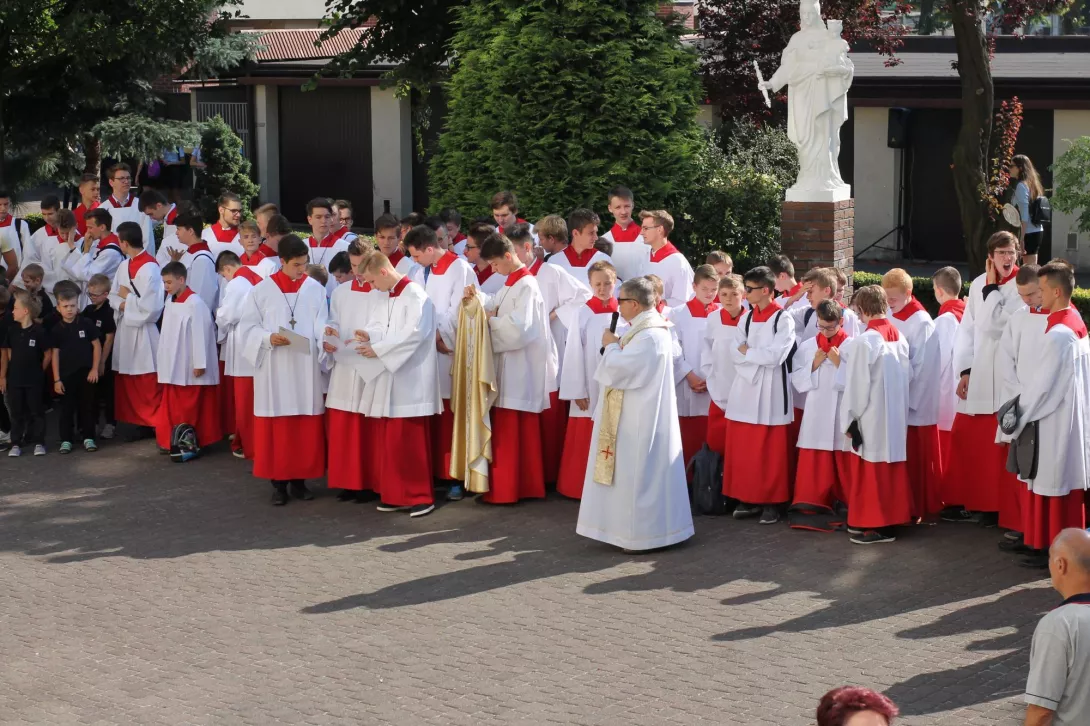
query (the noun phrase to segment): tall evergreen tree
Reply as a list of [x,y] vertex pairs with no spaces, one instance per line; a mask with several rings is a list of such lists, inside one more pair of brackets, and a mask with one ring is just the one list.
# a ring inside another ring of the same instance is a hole
[[657,15],[658,0],[471,0],[456,13],[451,78],[447,86],[448,113],[431,168],[431,199],[434,207],[455,206],[469,216],[487,213],[490,196],[500,189],[512,189],[520,196],[520,213],[530,218],[549,213],[565,213],[575,206],[588,206],[605,212],[607,188],[623,183],[636,191],[639,206],[662,206],[670,193],[685,185],[702,138],[696,118],[701,92],[698,55],[680,42],[681,26]]

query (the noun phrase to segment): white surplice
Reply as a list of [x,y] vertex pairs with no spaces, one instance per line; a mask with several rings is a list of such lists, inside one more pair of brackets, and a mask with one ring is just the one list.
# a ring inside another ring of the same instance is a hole
[[928,426],[937,425],[939,418],[939,386],[942,363],[939,339],[935,335],[935,324],[929,313],[921,309],[910,314],[903,320],[894,314],[888,318],[908,343],[912,373],[910,385],[910,402],[908,420],[908,426]]
[[240,269],[226,286],[216,314],[216,324],[218,341],[221,345],[221,358],[224,362],[224,375],[235,377],[253,377],[254,372],[253,366],[243,354],[243,347],[238,327],[247,302],[255,286],[262,279],[258,275],[245,273]]
[[745,311],[741,311],[737,318],[732,319],[727,311],[722,308],[707,318],[701,352],[700,374],[706,379],[710,398],[721,411],[725,411],[735,376],[734,359],[730,352],[737,349],[744,341],[744,330],[739,324],[744,317]]
[[[612,486],[606,486],[593,481],[604,397],[600,398],[595,409],[591,449],[578,517],[577,534],[630,550],[645,550],[668,546],[686,540],[694,534],[677,411],[673,370],[673,341],[665,328],[649,328],[637,332],[623,349],[616,343],[609,345],[595,373],[601,391],[608,387],[624,391],[616,444],[615,468]],[[631,324],[638,325],[643,316],[658,315],[654,310],[641,313]]]
[[[1039,451],[1037,476],[1027,482],[1033,494],[1049,497],[1059,497],[1076,490],[1090,488],[1090,339],[1078,336],[1067,324],[1053,322],[1063,312],[1050,314],[1050,329],[1044,334],[1030,379],[1020,393],[1018,429],[1015,438],[1029,422],[1039,421]],[[1071,314],[1078,320],[1078,316],[1072,309]]]
[[435,345],[436,322],[433,304],[421,286],[404,277],[390,293],[381,293],[367,329],[371,346],[383,368],[382,372],[369,382],[364,391],[364,414],[370,417],[393,418],[424,417],[442,413],[442,402],[438,378],[438,352]]
[[[800,343],[793,360],[791,379],[795,391],[806,395],[797,444],[798,448],[829,451],[846,451],[850,449],[849,442],[839,429],[839,415],[844,386],[844,377],[837,375],[839,367],[826,357],[815,371],[812,364],[819,349],[817,337],[813,337]],[[850,337],[841,343],[841,347],[849,344]],[[840,368],[847,364],[842,359]]]
[[30,237],[29,226],[24,219],[18,219],[9,214],[7,218],[0,225],[0,237],[4,237],[15,253],[17,266],[21,266],[24,253],[24,249],[28,248]]
[[187,286],[200,296],[210,310],[218,310],[221,288],[221,284],[226,288],[226,282],[216,271],[216,265],[211,251],[206,244],[200,243],[189,248],[180,261],[187,268]]
[[[175,299],[168,300],[165,305],[161,333],[158,344],[157,359],[158,381],[162,384],[185,386],[206,386],[217,385],[220,381],[217,355],[216,336],[211,312],[197,294],[188,288]],[[204,369],[201,377],[194,376],[194,369]]]
[[568,328],[581,309],[592,297],[590,290],[582,285],[568,272],[560,266],[545,264],[543,260],[537,260],[530,267],[531,272],[536,278],[544,301],[554,348],[556,375],[549,392],[558,390],[560,377],[562,373]]
[[[769,426],[790,424],[794,417],[792,391],[785,365],[795,343],[795,327],[790,316],[772,302],[755,320],[755,310],[747,311],[739,323],[743,338],[739,345],[729,351],[736,371],[725,410],[726,419],[743,423]],[[744,354],[737,349],[744,342],[749,348]],[[750,319],[748,336],[744,333]]]
[[570,245],[559,252],[550,255],[545,263],[561,267],[583,286],[590,290],[588,271],[589,267],[596,262],[601,261],[612,262],[611,257],[596,249],[592,248],[579,255]]
[[717,306],[709,311],[695,297],[685,304],[671,310],[668,320],[673,324],[682,352],[681,358],[675,361],[675,379],[679,379],[676,385],[677,404],[679,416],[687,417],[708,416],[711,399],[709,392],[694,392],[685,377],[692,371],[703,378],[702,357],[709,320],[719,314]]
[[206,242],[213,260],[218,259],[219,254],[225,251],[233,252],[240,257],[246,252],[241,243],[237,227],[223,228],[218,221],[202,230],[201,239]]
[[[459,313],[464,290],[466,286],[478,287],[477,277],[471,264],[449,251],[431,266],[425,279],[424,268],[417,266],[415,272],[417,276],[414,280],[422,285],[434,305],[438,332],[447,348],[453,352],[455,346]],[[439,377],[441,393],[444,400],[451,397],[453,353],[439,353]]]
[[[350,243],[357,236],[351,233],[335,233],[318,242],[312,236],[307,239],[310,264],[321,266],[328,272],[331,261],[339,252],[346,252]],[[334,276],[330,272],[326,285],[327,294],[331,295],[338,285]]]
[[[1046,346],[1045,334],[1048,323],[1048,311],[1032,310],[1027,305],[1011,315],[998,347],[996,355],[996,367],[1002,379],[1002,388],[1001,399],[1005,402],[1021,395],[1036,377],[1039,368],[1041,352]],[[997,429],[997,442],[1009,442],[1013,438],[1004,434]]]
[[111,194],[107,199],[101,202],[98,208],[104,209],[110,212],[112,223],[112,232],[116,233],[121,223],[128,222],[134,222],[140,226],[142,234],[144,248],[153,258],[156,254],[156,245],[154,233],[154,224],[151,217],[141,212],[139,198],[131,195],[123,206]]
[[165,234],[156,254],[156,261],[162,267],[172,261],[171,252],[186,254],[188,247],[180,241],[175,231],[175,233],[169,235]]
[[[623,232],[616,223],[612,228],[601,236],[602,240],[611,243],[613,247],[611,256],[621,281],[648,274],[647,266],[650,258],[650,247],[644,241],[642,233],[637,235],[634,240],[622,242],[615,239]],[[642,225],[634,220],[629,224],[639,229]]]
[[967,398],[957,400],[957,412],[971,414],[994,414],[1002,404],[1002,376],[995,366],[996,350],[1011,315],[1025,305],[1018,294],[1013,271],[1010,279],[985,298],[983,294],[987,276],[983,274],[972,281],[965,311],[955,339],[954,360],[954,374],[959,377],[964,371],[971,370]]
[[693,285],[694,273],[687,259],[669,242],[656,252],[650,252],[649,260],[646,266],[646,274],[654,274],[663,280],[664,287],[663,299],[670,308],[683,305],[694,296]]
[[955,370],[954,357],[954,348],[960,322],[955,313],[947,312],[939,315],[935,320],[935,329],[934,336],[938,343],[939,351],[938,400],[938,426],[941,431],[951,431],[957,408],[956,388],[960,377],[959,372]]
[[[601,342],[604,331],[609,330],[616,304],[608,306],[596,298],[592,298],[578,310],[567,333],[568,337],[565,346],[565,360],[560,374],[559,399],[571,402],[568,416],[575,418],[589,418],[593,416],[600,392],[599,385],[595,377],[601,358]],[[615,333],[621,336],[627,328],[627,323],[619,315]],[[589,402],[587,410],[582,410],[573,402],[586,398]]]
[[864,461],[893,463],[906,461],[907,449],[907,432],[910,395],[911,365],[908,342],[902,335],[893,341],[887,341],[881,332],[871,329],[850,341],[841,349],[844,391],[840,411],[839,433],[846,434],[853,421],[858,421],[863,441],[862,448],[857,453]]
[[[120,265],[115,276],[109,299],[117,320],[117,326],[112,355],[114,371],[125,375],[140,375],[157,372],[156,354],[160,335],[156,325],[164,306],[165,294],[159,266],[146,250]],[[127,287],[131,293],[123,300],[118,293],[121,287]],[[121,310],[122,302],[126,306]]]
[[[327,325],[335,330],[342,343],[354,338],[356,331],[366,331],[373,317],[378,314],[379,306],[386,304],[387,294],[354,280],[338,287],[330,299],[330,313]],[[361,375],[358,367],[349,362],[335,359],[330,370],[326,400],[326,408],[354,413],[365,413],[364,392],[367,384]]]
[[489,324],[497,378],[498,395],[494,405],[501,408],[532,413],[539,413],[549,407],[549,387],[556,374],[555,363],[551,356],[552,344],[544,301],[535,277],[525,267],[507,276],[504,288],[492,299],[481,293],[486,309],[497,313],[489,320]]
[[[819,332],[817,326],[819,321],[814,308],[803,297],[798,303],[786,309],[786,313],[790,315],[795,324],[796,334],[796,343],[799,347],[804,342],[817,336]],[[842,308],[841,329],[851,338],[865,331],[865,326],[856,314],[850,308]],[[793,404],[797,409],[805,410],[806,394],[795,387],[793,394]]]
[[[321,367],[325,354],[322,346],[327,318],[327,302],[323,285],[304,275],[296,293],[281,289],[281,283],[290,290],[293,286],[284,282],[288,279],[280,272],[257,284],[246,302],[238,328],[246,358],[254,368],[254,415],[259,417],[312,416],[324,413]],[[283,327],[309,340],[309,352],[298,352],[293,346],[273,347],[270,340]],[[294,327],[289,323],[292,318],[296,321]]]
[[91,278],[96,274],[105,275],[112,282],[119,267],[126,258],[119,245],[117,237],[111,233],[106,237],[91,244],[89,249],[85,254],[79,244],[71,250],[65,259],[63,265],[69,279],[80,284],[84,292]]

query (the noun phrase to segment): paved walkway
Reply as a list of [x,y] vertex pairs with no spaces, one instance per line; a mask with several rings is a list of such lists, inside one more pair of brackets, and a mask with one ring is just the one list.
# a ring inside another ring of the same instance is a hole
[[1059,600],[1046,584],[995,549],[996,533],[961,524],[918,529],[891,546],[854,547],[844,538],[721,519],[700,519],[693,541],[663,553],[633,557],[575,536],[576,503],[553,499],[497,510],[466,500],[419,520],[335,501],[326,491],[314,502],[271,508],[268,485],[249,478],[247,466],[221,452],[185,465],[172,464],[146,443],[105,446],[99,453],[0,460],[0,724],[618,724],[809,724],[821,693],[847,682],[882,689],[903,707],[903,724],[1016,724],[1033,624]]

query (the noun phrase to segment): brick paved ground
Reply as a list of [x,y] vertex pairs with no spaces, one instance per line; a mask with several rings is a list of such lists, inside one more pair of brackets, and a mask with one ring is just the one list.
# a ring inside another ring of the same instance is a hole
[[1047,585],[995,550],[996,533],[958,524],[915,531],[892,546],[855,548],[842,536],[802,533],[721,519],[701,519],[691,543],[663,553],[632,557],[574,535],[577,504],[556,499],[497,510],[463,500],[420,520],[335,501],[329,496],[279,509],[267,505],[268,485],[249,478],[247,466],[221,452],[200,461],[175,466],[144,443],[106,446],[100,453],[0,461],[0,723],[70,724],[507,724],[808,724],[817,698],[830,687],[852,682],[882,689],[903,707],[906,724],[1015,724],[1030,636],[1039,616],[1058,601]]

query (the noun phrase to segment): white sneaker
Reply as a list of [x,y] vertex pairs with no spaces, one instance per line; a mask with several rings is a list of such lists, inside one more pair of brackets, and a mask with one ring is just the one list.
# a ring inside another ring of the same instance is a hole
[[110,439],[114,438],[115,434],[115,426],[110,424],[106,424],[103,428],[100,435],[101,439]]
[[46,449],[44,445],[38,444],[40,445],[35,445],[33,456],[44,456],[46,453]]
[[8,456],[11,457],[17,457],[21,456],[21,448],[17,445],[11,447]]
[[6,432],[0,431],[0,444],[10,444],[11,440],[10,433]]

